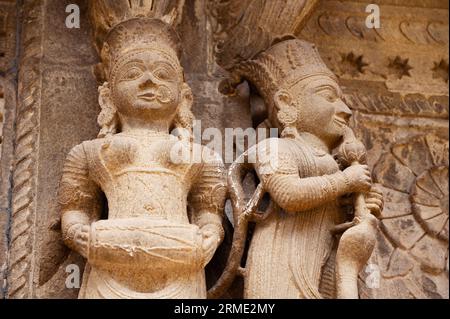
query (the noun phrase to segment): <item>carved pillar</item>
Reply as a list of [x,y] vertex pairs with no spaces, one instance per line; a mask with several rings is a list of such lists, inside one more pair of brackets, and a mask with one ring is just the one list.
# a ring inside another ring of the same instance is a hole
[[86,7],[86,1],[52,1],[26,0],[21,7],[20,54],[18,65],[18,99],[15,140],[11,213],[10,252],[8,265],[7,282],[7,298],[57,297],[64,298],[76,296],[77,290],[67,289],[64,282],[66,277],[65,266],[71,263],[76,263],[82,268],[81,258],[73,255],[68,256],[68,249],[63,245],[58,228],[58,214],[55,200],[63,162],[67,152],[75,144],[95,136],[97,132],[95,118],[98,112],[96,97],[95,80],[90,68],[96,61],[95,50],[89,45],[88,36],[89,25],[85,15],[81,17],[81,29],[69,29],[65,27],[66,14],[65,9],[68,4],[75,3],[82,9]]
[[7,272],[8,231],[10,216],[11,168],[13,160],[14,136],[14,123],[16,107],[16,73],[14,69],[16,46],[16,8],[15,1],[0,1],[0,281],[0,299],[3,298],[6,290],[5,279]]

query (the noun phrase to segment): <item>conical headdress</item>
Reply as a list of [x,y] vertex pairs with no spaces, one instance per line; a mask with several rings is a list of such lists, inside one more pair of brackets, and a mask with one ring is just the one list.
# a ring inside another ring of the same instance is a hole
[[321,58],[315,45],[305,41],[295,38],[282,41],[275,44],[265,51],[259,54],[253,59],[239,63],[232,70],[232,75],[230,79],[225,81],[220,88],[223,93],[229,93],[233,91],[236,86],[244,80],[247,80],[254,85],[264,99],[270,116],[273,109],[273,99],[276,92],[281,89],[290,87],[300,81],[312,76],[319,75],[324,75],[336,79],[335,75],[330,71]]
[[110,78],[113,73],[115,68],[119,65],[120,60],[145,50],[155,50],[166,57],[173,65],[176,69],[180,68],[179,59],[181,55],[181,49],[179,37],[170,25],[158,19],[144,18],[134,18],[120,23],[110,30],[106,37],[101,53],[101,56],[106,76]]

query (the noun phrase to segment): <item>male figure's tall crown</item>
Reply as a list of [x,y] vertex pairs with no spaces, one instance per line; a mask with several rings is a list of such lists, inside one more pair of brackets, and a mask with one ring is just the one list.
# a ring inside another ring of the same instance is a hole
[[221,83],[219,90],[225,94],[233,94],[235,89],[242,81],[247,80],[256,88],[263,98],[266,104],[269,116],[273,113],[273,99],[276,92],[281,89],[288,89],[300,81],[312,76],[319,75],[324,75],[336,80],[336,77],[323,62],[315,45],[306,41],[294,38],[289,38],[276,43],[266,50],[258,54],[252,59],[238,63],[235,67],[231,69],[231,77]]
[[[232,76],[232,80],[229,85],[234,86],[243,80],[247,80],[253,84],[264,95],[271,95],[281,88],[288,88],[298,82],[308,77],[315,75],[324,75],[335,79],[335,76],[323,62],[315,45],[306,41],[298,39],[286,39],[275,44],[252,59],[241,62],[231,69]],[[223,87],[224,91],[228,88]]]

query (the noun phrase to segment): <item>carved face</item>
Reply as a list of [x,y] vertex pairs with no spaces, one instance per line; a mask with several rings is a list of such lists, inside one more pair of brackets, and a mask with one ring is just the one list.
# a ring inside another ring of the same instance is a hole
[[113,102],[117,109],[118,113],[129,117],[150,118],[154,119],[169,118],[174,116],[181,99],[183,84],[183,76],[181,66],[173,64],[172,60],[163,54],[153,50],[146,50],[130,57],[121,62],[114,74],[114,79],[111,87]]
[[299,82],[292,87],[287,91],[281,91],[277,93],[276,102],[281,108],[287,106],[297,113],[296,125],[299,131],[308,132],[317,136],[331,146],[338,142],[348,128],[348,123],[351,116],[352,112],[342,100],[342,92],[336,81],[329,77],[325,76],[315,76]]

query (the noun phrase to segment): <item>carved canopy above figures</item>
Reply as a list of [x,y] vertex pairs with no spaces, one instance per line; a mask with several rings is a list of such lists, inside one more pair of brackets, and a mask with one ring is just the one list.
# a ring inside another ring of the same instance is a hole
[[272,45],[276,39],[295,34],[301,29],[318,3],[318,0],[289,0],[277,1],[255,0],[246,1],[236,0],[209,0],[208,6],[212,20],[214,37],[217,44],[216,49],[216,62],[225,69],[230,70],[238,63],[252,58]]

